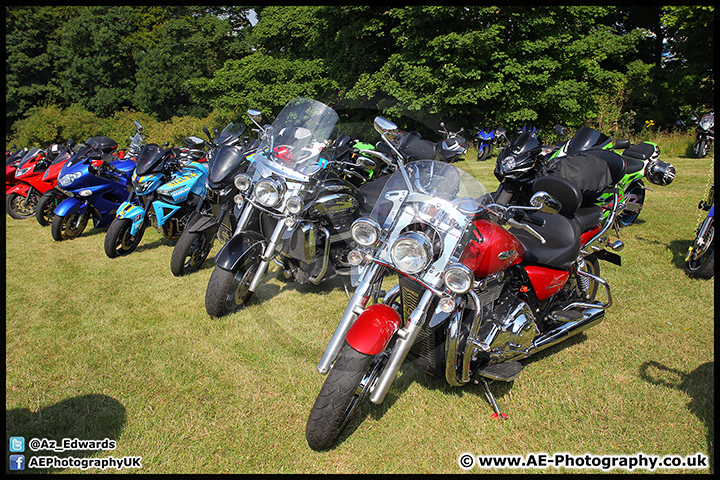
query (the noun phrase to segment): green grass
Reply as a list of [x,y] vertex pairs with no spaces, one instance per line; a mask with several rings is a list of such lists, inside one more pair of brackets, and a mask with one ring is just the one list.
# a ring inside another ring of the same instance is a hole
[[[664,158],[676,165],[677,179],[668,187],[652,186],[637,224],[620,231],[625,244],[621,267],[602,262],[602,276],[610,283],[615,301],[601,324],[524,362],[524,373],[512,383],[491,385],[503,410],[511,416],[504,422],[495,420],[479,386],[452,387],[405,364],[382,405],[364,405],[333,449],[322,453],[309,450],[303,435],[307,416],[324,379],[314,369],[348,302],[341,281],[317,287],[303,286],[269,277],[258,290],[257,301],[244,310],[220,319],[210,319],[204,311],[205,289],[214,264],[211,258],[200,272],[178,279],[169,272],[172,243],[150,229],[137,252],[125,258],[108,259],[103,252],[104,229],[88,229],[79,239],[58,243],[33,220],[17,221],[6,215],[6,454],[8,437],[114,439],[118,447],[111,451],[78,451],[51,455],[76,457],[141,456],[143,473],[462,473],[457,463],[460,453],[511,455],[531,453],[690,455],[700,452],[714,460],[714,280],[690,280],[683,272],[683,258],[701,215],[696,204],[706,196],[712,159]],[[493,161],[475,162],[472,153],[459,165],[494,189]],[[82,472],[74,469],[43,469],[48,472]],[[709,470],[660,470],[697,473]],[[524,472],[556,472],[551,468]],[[26,452],[26,458],[42,453]]]

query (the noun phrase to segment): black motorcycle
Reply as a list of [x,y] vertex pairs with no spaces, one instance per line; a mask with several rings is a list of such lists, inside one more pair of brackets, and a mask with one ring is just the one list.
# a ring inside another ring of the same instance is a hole
[[[216,133],[214,139],[206,127],[202,127],[207,136],[209,149],[207,155],[209,170],[204,193],[175,246],[171,258],[171,270],[174,276],[182,276],[199,270],[213,248],[215,237],[224,242],[228,241],[237,225],[236,216],[239,211],[239,206],[235,204],[234,198],[239,192],[233,182],[235,175],[245,172],[250,162],[247,158],[259,144],[257,139],[251,140],[246,136],[241,136],[246,126],[230,122],[220,134]],[[187,142],[193,142],[192,148],[202,148],[205,142],[197,137],[188,137]]]
[[690,120],[698,123],[696,134],[696,139],[693,150],[698,159],[706,156],[710,149],[714,140],[714,112],[705,113],[698,121],[698,116],[697,112],[693,111],[693,115]]
[[[250,111],[251,118],[262,131],[262,139],[259,148],[245,174],[234,175],[233,184],[240,193],[233,198],[242,208],[234,234],[216,255],[214,268],[206,290],[205,307],[210,316],[219,317],[244,307],[265,275],[271,260],[280,265],[287,279],[292,278],[299,283],[318,284],[337,275],[350,275],[347,253],[354,247],[348,230],[365,205],[374,203],[373,190],[374,180],[358,188],[342,178],[347,170],[345,163],[336,159],[339,142],[328,141],[339,117],[333,109],[312,99],[299,97],[289,101],[271,126],[259,127],[260,112]],[[393,163],[381,153],[369,149],[363,150],[384,162]]]
[[696,229],[696,235],[691,246],[689,248],[685,261],[685,271],[691,277],[708,279],[713,277],[714,273],[714,184],[711,184],[710,190],[706,201],[700,201],[698,208],[709,213]]

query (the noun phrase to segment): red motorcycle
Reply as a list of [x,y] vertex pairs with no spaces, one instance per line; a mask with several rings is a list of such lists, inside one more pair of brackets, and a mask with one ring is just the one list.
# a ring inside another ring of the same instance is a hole
[[15,179],[18,183],[6,191],[6,211],[12,218],[19,219],[25,219],[35,214],[38,201],[42,195],[53,186],[43,182],[42,179],[44,172],[51,163],[48,159],[45,151],[37,147],[34,147],[28,151],[19,164],[15,172]]
[[41,226],[46,226],[51,225],[54,215],[54,209],[68,196],[57,187],[59,174],[62,168],[72,156],[76,153],[73,147],[74,143],[72,139],[69,139],[66,145],[55,144],[48,148],[48,153],[50,157],[55,156],[53,161],[44,172],[41,181],[52,186],[39,199],[35,212],[36,219]]
[[15,173],[20,162],[28,151],[27,147],[24,147],[13,152],[8,155],[8,153],[6,150],[6,195],[10,189],[20,182],[15,178]]
[[[620,257],[604,248],[620,249],[620,244],[609,245],[606,234],[618,208],[617,193],[609,219],[604,220],[601,206],[581,208],[582,193],[571,181],[556,177],[542,177],[534,183],[535,192],[528,206],[505,206],[492,203],[492,196],[474,177],[450,164],[422,160],[404,164],[389,178],[370,215],[354,221],[350,232],[357,247],[347,255],[350,263],[354,265],[356,290],[316,369],[327,376],[307,421],[306,438],[311,448],[318,450],[329,448],[358,405],[368,397],[371,403],[381,404],[406,357],[429,374],[443,376],[450,385],[480,384],[496,418],[503,418],[487,381],[513,381],[523,370],[519,361],[600,323],[612,301],[608,283],[600,277],[599,259],[620,265]],[[387,144],[399,155],[389,138],[397,133],[395,125],[378,116],[374,124]],[[383,281],[391,282],[396,273],[398,284],[384,292]],[[606,293],[598,295],[600,285]]]

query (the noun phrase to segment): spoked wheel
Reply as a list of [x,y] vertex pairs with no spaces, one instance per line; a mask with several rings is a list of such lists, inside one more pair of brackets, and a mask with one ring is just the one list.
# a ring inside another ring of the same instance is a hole
[[625,198],[626,210],[621,213],[618,217],[618,222],[622,227],[629,226],[636,221],[644,204],[645,194],[644,184],[641,182],[637,182],[631,186],[625,194]]
[[329,448],[335,439],[343,430],[355,409],[365,398],[376,381],[387,359],[384,354],[374,356],[360,353],[344,343],[333,366],[329,372],[313,406],[306,425],[306,439],[310,447],[315,450],[323,450]]
[[16,193],[6,195],[6,211],[13,219],[26,219],[34,215],[35,213],[38,202],[37,196],[33,194],[28,194],[28,198]]
[[[713,277],[714,273],[714,225],[711,224],[707,230],[706,234],[702,238],[696,237],[692,246],[692,250],[686,260],[685,269],[686,273],[691,277],[708,279]],[[712,222],[712,219],[705,219],[708,221]]]
[[696,148],[696,152],[697,158],[702,158],[706,155],[708,150],[709,150],[709,146],[707,142],[705,140],[701,140],[697,143]]
[[139,244],[144,234],[146,225],[145,221],[134,235],[131,234],[132,221],[128,218],[116,218],[113,221],[108,229],[104,242],[104,248],[106,255],[110,258],[114,258],[127,255],[133,252]]
[[199,232],[192,232],[184,231],[180,237],[172,253],[171,260],[171,270],[174,276],[181,276],[195,272],[199,269],[207,258],[212,248],[214,236]]
[[63,216],[55,216],[52,222],[51,231],[52,237],[57,241],[70,240],[79,236],[85,229],[89,220],[90,212],[88,211],[81,215],[77,213]]
[[45,194],[39,200],[35,213],[36,219],[41,226],[46,226],[51,225],[55,216],[54,212],[57,207],[66,197],[62,194],[54,190]]
[[260,263],[259,257],[248,257],[236,271],[229,271],[216,266],[211,275],[206,292],[205,305],[207,313],[213,317],[220,317],[245,307],[253,293],[249,289],[250,283],[254,277]]

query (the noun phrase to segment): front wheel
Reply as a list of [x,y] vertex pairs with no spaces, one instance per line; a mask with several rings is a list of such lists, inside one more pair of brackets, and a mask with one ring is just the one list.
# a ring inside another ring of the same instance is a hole
[[114,258],[127,255],[133,252],[139,244],[144,234],[145,228],[145,221],[134,235],[131,234],[132,221],[128,218],[118,218],[116,217],[108,228],[104,242],[104,248],[106,255],[110,258]]
[[59,241],[70,240],[79,236],[85,229],[89,220],[90,212],[86,211],[83,215],[76,213],[63,216],[55,215],[52,222],[51,229],[51,233],[54,240]]
[[46,226],[51,225],[55,216],[54,212],[58,205],[66,198],[64,194],[60,193],[55,190],[52,190],[42,196],[39,201],[35,213],[36,219],[41,226]]
[[213,245],[213,237],[202,232],[194,232],[184,231],[181,235],[172,253],[171,260],[171,270],[174,276],[181,276],[192,273],[198,270],[207,258]]
[[485,161],[488,157],[490,152],[490,148],[488,145],[484,145],[479,148],[478,152],[477,161]]
[[375,356],[359,353],[346,343],[344,343],[333,366],[329,372],[313,406],[306,425],[306,439],[310,447],[315,450],[323,450],[329,448],[333,441],[342,430],[356,407],[377,377],[372,373],[377,373],[377,369],[370,368]]
[[248,257],[244,263],[233,271],[229,271],[216,266],[210,277],[206,292],[205,305],[207,313],[212,317],[221,317],[246,306],[253,293],[249,288],[250,283],[253,279],[260,263],[259,257]]
[[28,196],[25,197],[16,193],[6,195],[6,211],[13,219],[26,219],[34,215],[35,213],[38,202],[37,196],[28,192]]
[[686,273],[691,277],[708,279],[713,277],[714,273],[714,225],[711,224],[707,230],[707,232],[702,238],[696,237],[693,244],[692,249],[686,261],[685,268]]
[[706,155],[709,148],[708,144],[706,140],[699,140],[697,144],[696,152],[697,158],[702,158]]

